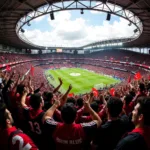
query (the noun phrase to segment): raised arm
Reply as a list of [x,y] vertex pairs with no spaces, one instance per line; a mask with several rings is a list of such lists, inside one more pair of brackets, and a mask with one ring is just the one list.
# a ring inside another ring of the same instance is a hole
[[63,83],[61,78],[58,78],[59,82],[60,82],[58,86],[53,90],[53,93],[56,93],[60,88],[62,84]]
[[66,103],[67,99],[67,97],[72,88],[72,85],[70,84],[67,91],[66,92],[61,98],[61,106],[62,106]]
[[91,115],[92,120],[96,122],[98,127],[101,125],[102,121],[98,114],[91,108],[90,103],[89,104],[90,99],[84,99],[84,108],[85,108],[88,113],[89,111],[90,117]]
[[28,87],[31,95],[32,93],[33,95],[34,91],[32,84],[31,77],[31,76],[29,76]]
[[19,85],[20,81],[20,74],[19,74],[18,78],[12,89],[13,92],[16,92],[17,86]]
[[46,111],[42,119],[43,123],[44,123],[46,119],[51,118],[52,118],[55,111],[60,105],[60,100],[55,100],[54,104]]
[[21,106],[24,107],[22,108],[27,107],[26,102],[26,98],[29,92],[29,89],[27,87],[24,91],[24,92],[21,99]]

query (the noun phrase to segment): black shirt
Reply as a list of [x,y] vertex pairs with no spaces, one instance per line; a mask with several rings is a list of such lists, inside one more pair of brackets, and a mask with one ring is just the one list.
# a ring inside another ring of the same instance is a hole
[[127,116],[125,115],[123,116],[119,119],[113,121],[109,121],[102,125],[98,130],[96,135],[96,139],[94,140],[94,144],[98,145],[97,146],[97,149],[104,150],[112,150],[114,149],[121,138],[127,131],[128,133],[128,123],[129,121]]
[[121,140],[120,141],[116,147],[115,150],[148,150],[145,142],[143,136],[139,133],[134,132],[136,133],[131,133],[126,136],[126,137]]
[[39,148],[43,147],[44,143],[43,145],[44,142],[43,137],[44,135],[42,134],[43,128],[42,130],[43,126],[42,119],[45,112],[41,110],[35,111],[31,108],[26,107],[25,109],[24,107],[24,116],[26,120],[26,126],[29,130],[29,133],[28,133],[33,140]]

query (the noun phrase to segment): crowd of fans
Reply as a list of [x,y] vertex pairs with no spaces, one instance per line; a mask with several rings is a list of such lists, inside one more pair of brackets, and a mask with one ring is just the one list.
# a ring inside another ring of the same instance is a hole
[[[37,66],[38,62],[30,62],[17,65],[9,72],[0,72],[0,150],[47,150],[51,149],[62,150],[104,150],[146,150],[150,149],[150,116],[149,118],[150,110],[150,82],[148,73],[144,70],[137,68],[128,66],[124,66],[126,69],[134,71],[141,70],[142,78],[138,80],[133,80],[130,82],[124,81],[114,87],[115,89],[113,94],[107,89],[99,91],[97,95],[92,92],[82,95],[76,95],[68,96],[73,87],[70,84],[65,94],[62,94],[58,91],[63,84],[62,78],[59,78],[59,85],[55,88],[51,86],[43,76],[43,71],[50,68],[51,69],[65,67],[76,67],[78,59],[77,58],[75,63],[57,61],[58,63],[47,65]],[[101,67],[97,66],[94,60],[92,65],[90,61],[85,64],[80,63],[79,67],[80,67],[100,73],[117,76],[121,78],[128,79],[129,73]],[[34,76],[27,75],[30,66],[36,66],[34,70]],[[60,53],[59,58],[71,57]],[[22,61],[30,58],[22,55],[22,56]],[[55,62],[55,56],[53,56],[53,62]],[[14,60],[9,60],[10,62]]]
[[79,59],[77,58],[81,58],[83,59],[79,61],[84,61],[84,58],[104,59],[107,60],[118,60],[128,62],[132,62],[141,64],[145,64],[150,65],[149,55],[138,53],[130,51],[120,50],[103,50],[105,51],[94,52],[89,54],[83,55],[78,55],[68,54],[60,53],[44,54],[40,55],[22,54],[4,53],[0,52],[0,63],[14,62],[15,61],[38,59],[48,59],[55,60],[55,58],[65,59],[74,58]]

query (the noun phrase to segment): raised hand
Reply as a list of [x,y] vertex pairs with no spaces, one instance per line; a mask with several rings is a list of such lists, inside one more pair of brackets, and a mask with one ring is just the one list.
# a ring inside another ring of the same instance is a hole
[[61,78],[60,78],[58,78],[58,79],[61,85],[63,82]]
[[26,94],[24,93],[28,94],[29,92],[29,88],[28,87],[24,87],[24,89],[23,93]]
[[69,92],[72,88],[72,85],[70,84],[68,88]]
[[54,102],[54,106],[55,104],[57,108],[58,107],[61,105],[60,99],[55,99]]
[[94,96],[93,92],[90,92],[90,97],[92,98]]
[[89,104],[90,104],[90,97],[87,93],[83,98],[84,105]]

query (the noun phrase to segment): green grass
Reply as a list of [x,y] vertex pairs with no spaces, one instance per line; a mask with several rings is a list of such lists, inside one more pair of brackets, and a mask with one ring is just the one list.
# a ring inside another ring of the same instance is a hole
[[[60,89],[59,91],[62,93],[64,93],[67,89],[70,83],[73,87],[71,91],[69,92],[71,93],[73,92],[75,94],[83,94],[89,92],[90,92],[93,87],[97,88],[97,89],[103,86],[106,86],[106,84],[108,85],[118,83],[121,81],[110,77],[98,74],[94,72],[89,71],[84,69],[76,68],[61,68],[63,69],[49,70],[45,71],[45,74],[50,84],[51,84],[55,87],[59,85],[58,77],[62,78],[63,82],[63,84]],[[71,76],[70,73],[80,73],[80,76]],[[53,76],[54,80],[53,80],[49,77],[47,77],[51,74]]]

